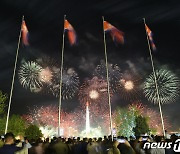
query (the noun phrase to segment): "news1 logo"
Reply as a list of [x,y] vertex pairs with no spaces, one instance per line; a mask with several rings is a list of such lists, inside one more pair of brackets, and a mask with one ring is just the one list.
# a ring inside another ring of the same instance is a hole
[[175,141],[173,149],[175,152],[180,152],[180,139],[179,139]]
[[[162,148],[167,149],[169,149],[174,148],[172,149],[176,152],[180,152],[180,139],[177,139],[174,144],[174,146],[173,143],[171,142],[152,142],[154,143],[146,142],[143,147],[145,150],[146,148],[148,149],[152,148],[150,149],[157,149],[155,148],[160,149],[164,149]],[[172,144],[173,146],[172,148]]]

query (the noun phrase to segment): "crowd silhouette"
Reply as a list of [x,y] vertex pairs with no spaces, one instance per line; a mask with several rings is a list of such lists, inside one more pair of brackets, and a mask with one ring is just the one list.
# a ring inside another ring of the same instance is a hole
[[[174,154],[173,145],[178,138],[179,140],[179,137],[174,134],[168,137],[156,136],[150,135],[152,136],[146,136],[132,137],[128,138],[123,136],[113,137],[113,141],[111,136],[104,136],[102,139],[101,137],[97,138],[83,138],[77,137],[67,138],[59,137],[47,138],[42,140],[42,138],[29,140],[25,137],[22,137],[19,139],[17,141],[12,133],[7,133],[4,137],[3,139],[1,136],[0,143],[0,154]],[[172,141],[172,144],[171,148],[153,148],[145,146],[144,146],[147,142],[152,143],[171,143]]]

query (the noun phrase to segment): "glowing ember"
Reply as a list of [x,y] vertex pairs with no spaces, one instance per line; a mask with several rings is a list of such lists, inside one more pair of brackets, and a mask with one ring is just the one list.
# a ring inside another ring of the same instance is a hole
[[122,76],[122,78],[120,78],[116,84],[116,88],[118,93],[120,94],[119,96],[124,99],[130,101],[134,101],[139,100],[139,97],[141,97],[141,91],[140,93],[141,89],[142,91],[141,84],[142,86],[141,79],[138,75],[131,72],[124,72]]
[[126,81],[124,85],[125,89],[128,90],[132,90],[134,87],[134,83],[131,81]]
[[97,99],[99,97],[99,93],[95,90],[93,90],[89,92],[89,97],[92,99]]
[[41,69],[43,70],[39,73],[39,77],[41,81],[47,83],[51,82],[53,76],[51,71],[47,66],[45,69]]

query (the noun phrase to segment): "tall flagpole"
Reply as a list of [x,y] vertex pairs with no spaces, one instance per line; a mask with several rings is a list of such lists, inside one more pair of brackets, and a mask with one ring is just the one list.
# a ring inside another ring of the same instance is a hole
[[[107,86],[108,97],[109,111],[110,126],[111,136],[113,141],[113,135],[112,120],[112,116],[111,101],[110,90],[109,75],[108,64],[107,51],[106,42],[106,38],[104,28],[103,28],[104,38],[104,49],[105,57],[106,71]],[[104,27],[104,16],[102,16],[103,22],[103,27]]]
[[[61,62],[60,75],[60,85],[59,89],[60,87],[59,94],[59,106],[58,121],[58,136],[60,136],[60,130],[61,116],[61,111],[62,97],[62,85],[63,71],[63,67],[64,53],[64,45],[65,31],[63,27],[63,31],[62,44],[61,58]],[[66,15],[64,15],[64,22],[65,24]]]
[[9,98],[8,109],[6,122],[5,131],[5,135],[7,132],[9,119],[9,115],[11,107],[12,93],[13,95],[14,84],[16,72],[17,62],[18,60],[19,50],[21,39],[22,27],[22,23],[24,19],[24,16],[22,16],[21,28],[19,34],[18,43],[16,52],[16,56],[14,66],[13,75],[11,85],[10,95]]
[[[162,126],[163,132],[164,137],[165,135],[165,130],[163,116],[161,104],[159,92],[157,81],[157,77],[156,76],[154,64],[152,55],[152,51],[150,45],[149,36],[148,38],[147,30],[146,33],[148,45],[150,56],[152,68],[153,70],[153,74],[155,82],[155,86],[158,99],[159,110],[160,112]],[[144,25],[146,25],[145,18],[143,18],[144,22]],[[146,31],[146,26],[145,29]]]

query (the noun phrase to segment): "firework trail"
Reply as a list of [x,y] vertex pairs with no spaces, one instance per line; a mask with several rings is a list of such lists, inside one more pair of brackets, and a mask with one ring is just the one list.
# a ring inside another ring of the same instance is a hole
[[[175,74],[168,70],[160,69],[155,71],[156,75],[158,88],[159,92],[160,101],[162,104],[171,103],[175,101],[179,95],[180,81],[178,77]],[[143,88],[145,96],[149,101],[154,103],[158,103],[158,97],[156,91],[155,82],[153,74],[150,74],[148,78],[147,77],[144,83]]]
[[[121,79],[122,74],[121,73],[119,66],[117,64],[113,65],[115,64],[108,64],[109,76],[109,78],[110,86],[113,92],[116,92],[116,82],[120,79]],[[101,79],[105,80],[107,79],[106,75],[107,71],[106,70],[106,66],[104,62],[105,61],[101,61],[101,64],[97,66],[94,72],[94,76],[96,76]]]
[[23,62],[21,65],[18,73],[19,77],[20,84],[27,89],[31,89],[29,90],[33,92],[36,91],[38,88],[39,90],[42,86],[42,81],[38,78],[40,77],[40,73],[43,69],[42,67],[35,62],[31,61],[29,63],[29,61],[27,62]]

